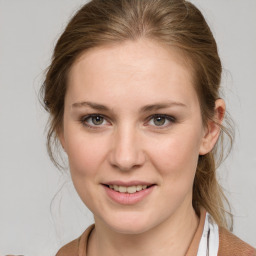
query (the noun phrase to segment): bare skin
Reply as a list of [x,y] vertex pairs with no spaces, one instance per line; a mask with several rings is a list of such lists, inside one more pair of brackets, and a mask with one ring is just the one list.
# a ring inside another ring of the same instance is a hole
[[[186,253],[198,225],[198,219],[192,206],[192,188],[199,155],[203,155],[211,151],[219,136],[220,128],[215,122],[209,120],[207,127],[203,126],[198,98],[192,82],[191,72],[178,52],[173,49],[168,49],[152,41],[142,40],[134,42],[126,42],[121,44],[92,49],[85,53],[73,64],[69,76],[65,104],[63,130],[58,134],[63,147],[68,155],[72,179],[79,196],[94,215],[96,227],[89,240],[88,256],[105,255],[109,256],[166,255],[182,256]],[[137,201],[120,199],[121,191],[113,192],[110,186],[115,183],[128,187],[135,184],[141,187],[140,183],[151,184],[148,194]],[[219,98],[216,102],[215,113],[215,121],[221,123],[225,110],[225,102]],[[108,196],[114,193],[114,197]]]
[[[176,217],[174,224],[165,223],[147,232],[141,234],[135,235],[118,234],[108,229],[101,229],[102,225],[98,225],[100,228],[93,231],[89,240],[87,255],[92,256],[106,255],[107,256],[128,256],[133,255],[137,256],[170,255],[184,256],[186,253],[194,235],[198,225],[198,218],[194,212],[192,215],[186,214],[189,216],[183,216],[178,224]],[[182,221],[185,218],[186,223]],[[169,229],[171,225],[173,229]]]

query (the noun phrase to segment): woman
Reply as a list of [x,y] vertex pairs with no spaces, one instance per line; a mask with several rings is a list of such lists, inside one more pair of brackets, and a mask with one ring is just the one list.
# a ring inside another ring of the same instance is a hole
[[232,132],[222,125],[225,113],[225,103],[219,96],[219,90],[222,70],[216,44],[211,32],[200,11],[191,3],[180,0],[93,0],[80,9],[70,22],[58,41],[54,53],[42,90],[46,109],[50,112],[50,125],[48,135],[48,147],[51,158],[59,167],[50,148],[60,142],[68,157],[71,175],[75,187],[82,200],[94,215],[95,224],[87,229],[80,238],[61,248],[57,255],[77,255],[81,256],[102,255],[195,255],[256,255],[255,250],[227,231],[232,229],[224,209],[226,199],[216,179],[216,162],[223,152],[217,150],[217,142],[222,143],[223,132],[231,137]]

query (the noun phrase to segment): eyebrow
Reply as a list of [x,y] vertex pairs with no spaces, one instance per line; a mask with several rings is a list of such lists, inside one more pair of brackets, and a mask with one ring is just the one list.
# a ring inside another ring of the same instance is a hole
[[97,110],[102,110],[107,111],[110,109],[106,106],[101,104],[90,102],[86,102],[87,101],[83,102],[79,102],[72,104],[72,107],[76,108],[87,107],[89,106],[90,107]]
[[[143,106],[140,110],[140,112],[148,112],[166,108],[174,106],[184,107],[188,107],[186,105],[180,102],[172,101],[168,102],[164,102],[152,104],[147,105]],[[72,107],[76,108],[89,107],[93,109],[105,111],[109,111],[110,109],[110,108],[104,105],[92,102],[85,101],[83,102],[77,102],[72,104]]]
[[172,101],[168,102],[166,102],[147,105],[141,108],[141,112],[146,112],[155,111],[161,109],[172,107],[172,106],[187,107],[186,105],[180,102]]

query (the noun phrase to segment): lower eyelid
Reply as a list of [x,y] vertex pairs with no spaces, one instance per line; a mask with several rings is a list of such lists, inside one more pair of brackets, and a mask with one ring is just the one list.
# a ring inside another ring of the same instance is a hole
[[[161,114],[157,114],[155,115],[151,115],[153,116],[149,117],[147,123],[146,121],[146,126],[150,126],[157,129],[162,129],[167,128],[171,126],[176,122],[176,118],[172,116]],[[151,120],[153,123],[153,119],[158,117],[165,118],[165,123],[162,125],[160,125],[150,124]]]
[[[84,116],[80,118],[80,124],[81,122],[83,126],[94,129],[101,128],[104,126],[106,126],[110,123],[106,117],[102,115],[98,114],[91,114]],[[97,125],[89,124],[87,120],[96,116],[97,116],[98,116],[104,119],[104,123],[99,125]]]
[[174,122],[176,121],[176,118],[172,116],[166,115],[154,115],[148,118],[150,119],[147,120],[151,120],[151,119],[159,117],[164,118],[169,121]]
[[[111,125],[111,123],[104,115],[98,114],[90,114],[80,117],[78,121],[84,126],[90,128],[94,129],[101,128],[106,126]],[[170,123],[158,126],[156,125],[151,125],[158,128],[164,128],[169,126],[177,121],[175,117],[169,115],[161,114],[154,114],[147,118],[147,119],[144,125],[149,125],[149,122],[154,118],[158,117],[165,118],[167,122],[171,122]],[[94,117],[97,116],[104,118],[103,124],[97,125],[89,124],[87,120]]]

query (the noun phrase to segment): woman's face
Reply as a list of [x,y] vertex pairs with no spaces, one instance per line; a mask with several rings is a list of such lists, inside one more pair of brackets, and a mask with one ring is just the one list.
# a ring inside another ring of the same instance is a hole
[[206,154],[204,145],[205,135],[205,130],[202,124],[199,102],[192,84],[192,79],[190,71],[184,64],[181,55],[174,50],[167,49],[153,42],[144,40],[133,42],[127,42],[117,45],[91,49],[80,56],[71,69],[68,81],[68,88],[65,99],[63,130],[60,135],[61,142],[68,156],[71,174],[74,185],[79,195],[87,207],[93,212],[96,222],[103,224],[118,232],[134,234],[144,232],[161,224],[172,221],[187,213],[191,214],[192,206],[192,187],[199,154]]

